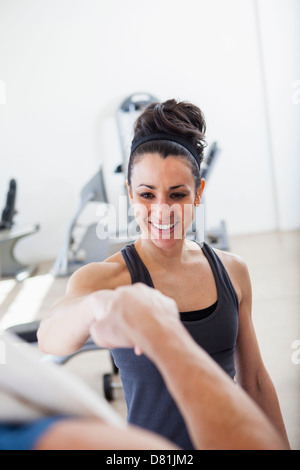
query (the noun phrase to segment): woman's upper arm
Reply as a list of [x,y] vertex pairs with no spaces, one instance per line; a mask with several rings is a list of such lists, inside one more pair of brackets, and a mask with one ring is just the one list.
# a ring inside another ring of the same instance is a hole
[[251,282],[248,269],[244,261],[240,260],[239,265],[237,269],[238,273],[239,285],[239,327],[236,345],[235,361],[236,363],[237,382],[246,389],[249,390],[256,380],[259,371],[261,371],[264,367],[252,319],[252,291]]
[[99,289],[100,284],[101,286],[101,275],[102,271],[100,267],[95,263],[91,263],[79,269],[72,274],[67,283],[66,290],[65,294],[56,301],[50,309],[45,316],[43,320],[51,317],[58,307],[70,301],[82,298]]
[[[102,283],[102,278],[104,274],[102,265],[105,263],[91,263],[82,267],[73,273],[69,279],[67,284],[66,291],[66,296],[77,296],[86,295],[94,291],[99,290]],[[105,272],[105,265],[104,270]]]

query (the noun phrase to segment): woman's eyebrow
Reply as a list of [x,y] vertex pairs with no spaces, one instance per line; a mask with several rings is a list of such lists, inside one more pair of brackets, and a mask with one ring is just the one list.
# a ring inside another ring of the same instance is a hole
[[156,187],[151,185],[143,184],[141,184],[136,187],[138,188],[142,186],[146,187],[150,189],[156,189]]
[[[177,185],[169,187],[169,190],[172,190],[177,189],[182,187],[183,188],[188,189],[186,185],[182,184],[178,184],[180,185]],[[138,188],[142,186],[146,187],[150,189],[155,190],[156,188],[156,186],[144,184],[141,184],[137,186]]]
[[172,186],[168,189],[171,190],[175,190],[173,189],[183,188],[188,189],[186,185],[182,184],[174,186]]

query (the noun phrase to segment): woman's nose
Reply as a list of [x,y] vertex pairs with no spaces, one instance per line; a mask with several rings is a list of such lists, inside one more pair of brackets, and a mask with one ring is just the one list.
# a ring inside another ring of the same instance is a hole
[[160,222],[169,223],[170,219],[173,217],[174,213],[172,206],[169,205],[165,200],[161,200],[161,201],[156,200],[155,204],[151,205],[151,216],[155,218],[157,222]]

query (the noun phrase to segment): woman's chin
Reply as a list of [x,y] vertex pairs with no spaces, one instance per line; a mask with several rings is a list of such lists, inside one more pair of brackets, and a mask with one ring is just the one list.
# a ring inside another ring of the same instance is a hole
[[179,234],[178,227],[172,227],[171,229],[165,230],[159,229],[151,225],[150,225],[147,230],[143,230],[141,237],[143,239],[148,239],[157,246],[161,248],[168,248],[172,247],[185,237],[184,236],[181,229]]

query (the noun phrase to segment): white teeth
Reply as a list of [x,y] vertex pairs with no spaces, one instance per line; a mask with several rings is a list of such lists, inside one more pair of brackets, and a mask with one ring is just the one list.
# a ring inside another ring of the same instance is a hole
[[150,223],[156,228],[162,230],[168,230],[174,227],[175,223],[166,225],[157,224],[153,222]]

